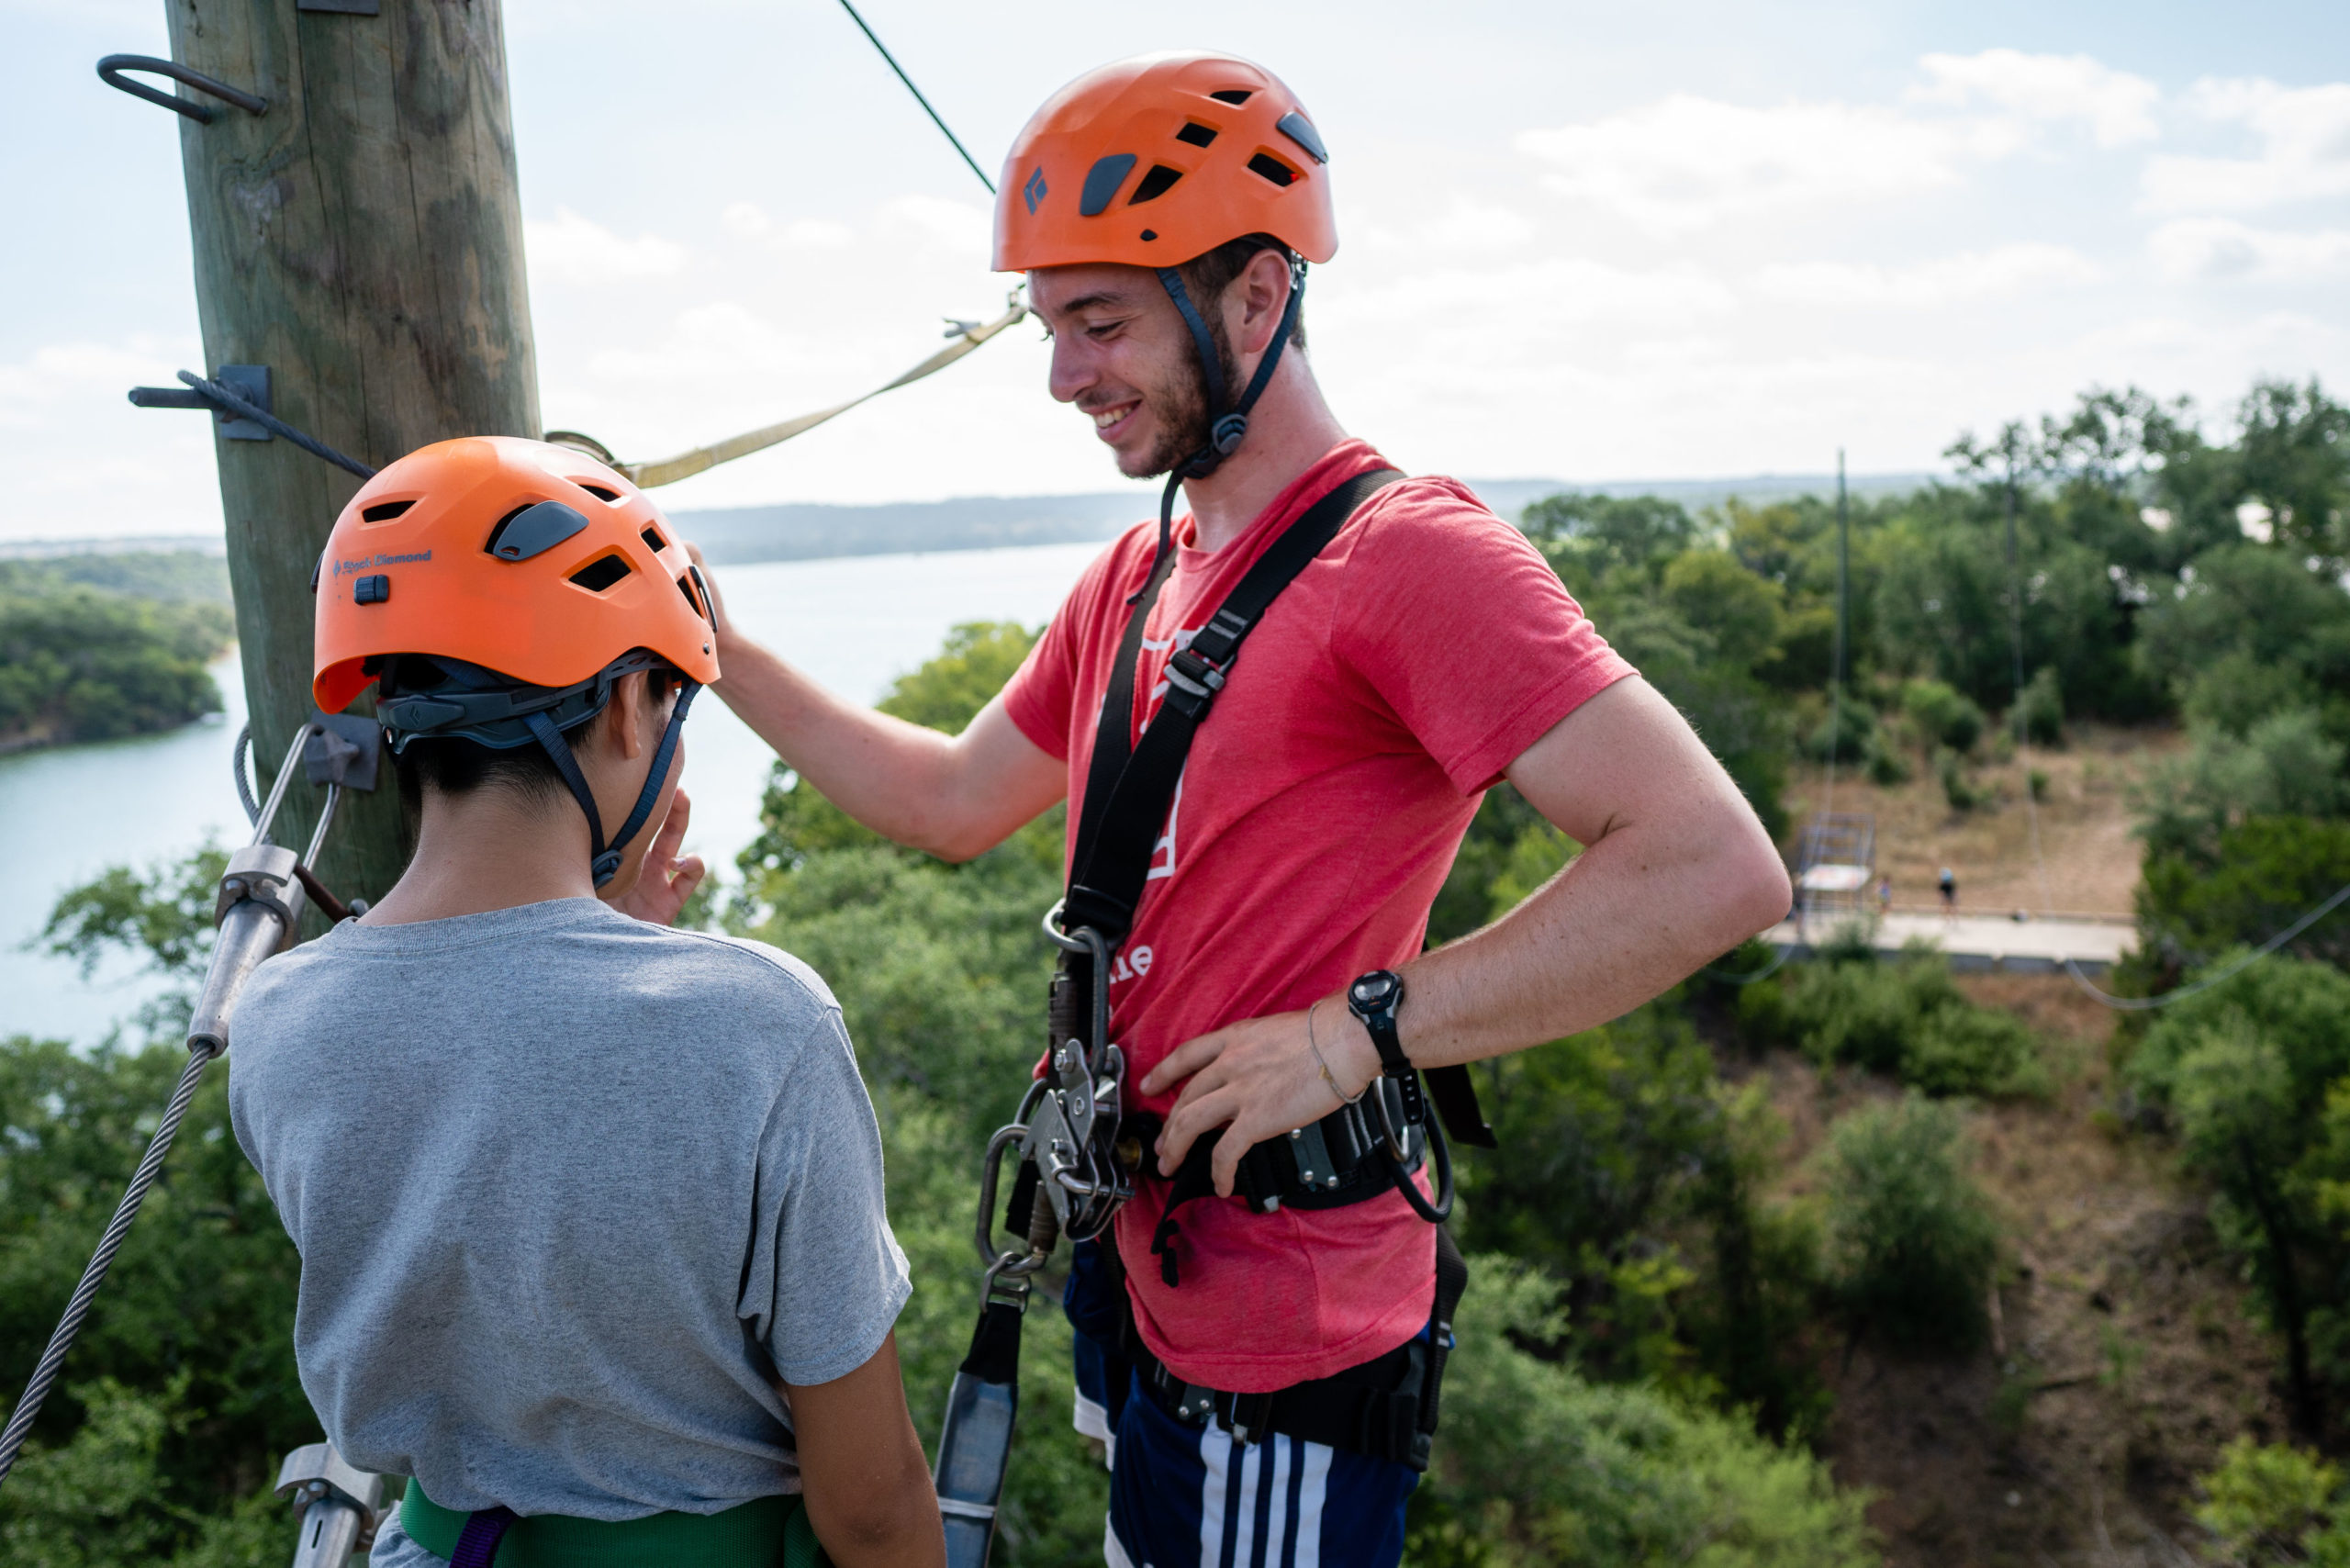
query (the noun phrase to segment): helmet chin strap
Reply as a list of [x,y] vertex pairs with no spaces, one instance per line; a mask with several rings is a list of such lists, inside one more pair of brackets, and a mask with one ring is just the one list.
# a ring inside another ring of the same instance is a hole
[[1212,333],[1176,267],[1158,268],[1157,274],[1181,314],[1193,340],[1204,379],[1207,405],[1214,413],[1208,443],[1171,469],[1162,498],[1159,534],[1154,566],[1164,559],[1171,543],[1171,518],[1175,494],[1184,479],[1208,477],[1241,445],[1248,429],[1248,417],[1270,380],[1294,329],[1305,286],[1306,263],[1302,256],[1291,255],[1292,289],[1275,335],[1237,401],[1227,408],[1224,371]]
[[591,870],[595,887],[600,890],[614,878],[622,862],[622,850],[653,814],[666,783],[682,726],[699,685],[687,680],[682,687],[634,807],[609,846],[604,841],[600,815],[594,798],[571,746],[545,712],[534,711],[523,720],[570,789],[587,818],[591,835]]

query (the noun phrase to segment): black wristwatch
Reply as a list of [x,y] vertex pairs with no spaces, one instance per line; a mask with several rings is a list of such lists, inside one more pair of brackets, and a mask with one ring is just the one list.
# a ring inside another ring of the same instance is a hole
[[1396,1082],[1407,1121],[1416,1126],[1426,1122],[1419,1076],[1401,1046],[1397,1034],[1397,1014],[1406,991],[1402,977],[1393,970],[1382,969],[1366,973],[1350,983],[1347,994],[1348,1010],[1364,1025],[1380,1057],[1383,1074]]

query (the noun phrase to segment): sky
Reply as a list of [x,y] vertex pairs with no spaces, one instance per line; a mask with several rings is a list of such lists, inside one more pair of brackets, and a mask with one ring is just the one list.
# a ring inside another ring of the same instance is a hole
[[[1060,84],[1102,62],[1157,48],[1220,48],[1266,63],[1297,90],[1329,146],[1342,247],[1312,278],[1306,306],[1315,370],[1340,420],[1412,471],[1589,481],[1825,471],[1842,447],[1857,473],[1930,470],[1956,434],[2062,408],[2092,385],[2194,397],[2216,435],[2255,375],[2350,383],[2350,6],[2301,0],[2243,6],[2106,3],[1499,4],[1196,2],[1181,7],[864,0],[866,17],[990,173],[1030,111]],[[942,318],[991,318],[1015,280],[989,273],[990,198],[833,0],[507,0],[504,10],[543,417],[637,460],[661,457],[865,391],[939,347]],[[12,86],[0,104],[0,181],[11,242],[0,248],[0,540],[218,532],[211,436],[197,414],[132,409],[123,391],[202,367],[173,117],[104,88],[91,68],[101,53],[167,51],[158,0],[0,0]],[[1094,491],[1120,483],[1083,418],[1048,399],[1039,330],[1024,323],[944,374],[778,448],[657,492],[666,508]]]

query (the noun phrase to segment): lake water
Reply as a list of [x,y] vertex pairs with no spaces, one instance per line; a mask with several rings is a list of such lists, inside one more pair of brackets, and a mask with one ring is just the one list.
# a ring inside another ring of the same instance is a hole
[[[246,712],[234,655],[214,667],[228,710],[222,716],[161,735],[0,757],[0,821],[8,824],[19,895],[0,913],[0,1035],[26,1033],[93,1044],[158,988],[132,959],[111,959],[85,980],[73,964],[25,950],[60,893],[118,863],[144,867],[183,856],[209,837],[224,845],[241,842],[244,821],[229,772],[230,751]],[[935,652],[953,625],[980,619],[1043,622],[1102,545],[1083,543],[1030,548],[756,564],[725,567],[716,579],[735,622],[834,691],[870,702]],[[718,700],[704,697],[688,721],[685,785],[695,804],[687,846],[731,877],[733,857],[754,838],[773,753]]]

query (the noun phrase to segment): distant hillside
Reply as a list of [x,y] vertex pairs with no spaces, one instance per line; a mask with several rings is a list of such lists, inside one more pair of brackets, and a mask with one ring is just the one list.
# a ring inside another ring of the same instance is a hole
[[[934,502],[864,505],[789,504],[675,512],[677,524],[716,564],[1002,547],[1103,540],[1156,512],[1156,485],[1118,491],[1059,497],[962,498]],[[1516,522],[1528,502],[1572,488],[1617,496],[1655,495],[1695,509],[1718,504],[1734,496],[1757,503],[1834,492],[1834,475],[1762,476],[1705,480],[1629,480],[1576,485],[1551,479],[1469,480],[1471,487],[1499,513]],[[1856,497],[1905,492],[1932,482],[1927,474],[1852,476],[1849,486]]]
[[[801,503],[677,511],[671,515],[716,564],[1010,547],[1111,539],[1124,528],[1155,514],[1159,487],[1154,483],[1122,490],[1066,496],[958,498],[939,501],[852,505]],[[77,580],[148,598],[226,598],[223,545],[218,537],[175,536],[140,539],[0,541],[0,562],[43,560]],[[1833,474],[1794,474],[1704,479],[1574,482],[1540,478],[1472,479],[1466,483],[1501,515],[1516,522],[1528,502],[1571,489],[1616,496],[1654,495],[1698,510],[1736,497],[1757,504],[1834,492]],[[1852,475],[1849,487],[1856,498],[1902,493],[1926,486],[1941,476],[1923,473]],[[185,560],[189,552],[210,558],[208,564]],[[195,587],[216,580],[223,585],[218,591]]]

